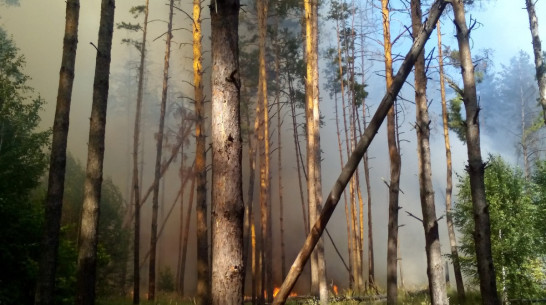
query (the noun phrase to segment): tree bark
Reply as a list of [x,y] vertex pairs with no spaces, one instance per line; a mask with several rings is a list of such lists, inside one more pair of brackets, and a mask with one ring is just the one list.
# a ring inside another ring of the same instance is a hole
[[546,66],[544,60],[539,32],[538,19],[536,15],[535,6],[536,1],[532,0],[525,0],[527,12],[528,11],[530,28],[532,39],[533,50],[535,62],[536,73],[536,77],[539,89],[539,101],[542,106],[543,110],[544,121],[546,124]]
[[[438,21],[437,24],[438,49],[439,55],[439,69],[441,93],[442,111],[443,129],[446,153],[446,175],[447,179],[446,184],[446,219],[450,244],[452,260],[456,283],[457,293],[459,301],[464,302],[465,298],[465,293],[457,246],[456,238],[453,221],[451,196],[452,198],[452,163],[450,143],[449,134],[448,117],[446,101],[445,82],[444,78],[442,40],[440,21]],[[446,273],[450,272],[446,268]]]
[[323,209],[319,217],[313,227],[291,268],[277,295],[274,300],[273,304],[284,304],[297,279],[301,274],[304,265],[309,258],[311,252],[316,245],[339,200],[342,193],[371,142],[375,136],[380,126],[387,114],[407,77],[409,74],[418,55],[422,50],[425,43],[428,39],[447,3],[445,0],[436,0],[431,7],[428,18],[419,32],[413,34],[417,37],[405,58],[397,74],[393,80],[393,84],[388,89],[369,124],[339,176],[328,196]]
[[219,305],[243,304],[243,274],[246,266],[242,260],[243,242],[243,225],[244,207],[242,197],[242,185],[241,156],[242,150],[240,124],[240,86],[238,52],[238,20],[240,5],[238,0],[216,0],[211,2],[210,9],[211,20],[212,62],[212,163],[213,172],[212,203],[213,207],[212,216],[212,254],[212,304]]
[[261,106],[261,113],[259,138],[260,154],[260,197],[261,219],[262,261],[261,268],[262,288],[263,290],[259,297],[262,299],[265,291],[268,304],[272,296],[273,287],[272,280],[272,241],[269,237],[271,229],[270,214],[269,215],[270,205],[270,153],[269,130],[269,106],[267,94],[267,85],[266,62],[265,63],[268,4],[268,0],[258,0],[257,4],[259,43],[259,73],[258,96],[258,102]]
[[79,237],[77,269],[77,288],[75,304],[80,305],[95,305],[95,288],[98,233],[101,191],[103,176],[104,144],[109,84],[111,53],[115,5],[115,0],[103,0],[101,6],[101,16],[100,20],[93,92],[93,98],[90,122],[86,176],[84,187],[84,197]]
[[[444,264],[442,259],[438,223],[436,215],[432,179],[431,159],[430,150],[430,122],[428,114],[428,109],[426,93],[427,79],[426,75],[424,50],[423,48],[416,61],[414,74],[415,80],[416,127],[417,139],[417,151],[419,172],[420,199],[423,218],[422,223],[424,228],[425,238],[425,246],[427,257],[427,271],[431,304],[436,305],[448,305],[444,268]],[[411,0],[411,6],[412,28],[414,33],[418,32],[422,26],[421,0]]]
[[167,100],[170,56],[170,50],[172,34],[171,32],[172,28],[173,10],[174,0],[170,0],[169,7],[169,19],[167,32],[166,47],[164,63],[163,79],[162,96],[160,110],[159,126],[157,136],[154,184],[152,208],[151,239],[150,240],[150,250],[149,273],[148,300],[155,300],[156,274],[156,254],[158,238],[157,233],[157,224],[159,200],[159,188],[161,164],[165,118],[166,104]]
[[[397,284],[398,244],[398,223],[399,201],[400,167],[401,163],[400,152],[396,138],[396,107],[394,103],[389,110],[387,116],[387,132],[390,162],[389,204],[388,238],[387,251],[387,304],[397,304],[398,288]],[[392,48],[390,34],[390,11],[388,5],[388,0],[382,0],[383,35],[384,41],[385,71],[386,87],[389,88],[392,84],[393,80],[392,59]]]
[[35,298],[35,305],[50,305],[54,303],[55,283],[55,277],[58,257],[57,253],[59,242],[59,235],[61,219],[66,165],[66,151],[69,126],[69,118],[75,69],[75,63],[78,38],[78,29],[80,5],[79,0],[68,0],[66,7],[65,33],[63,43],[63,51],[61,64],[56,109],[54,123],[49,172],[47,200],[45,211],[45,222],[41,245],[41,258],[39,262],[39,268]]
[[466,169],[469,173],[475,225],[474,239],[475,243],[480,289],[482,297],[482,301],[484,305],[498,305],[500,302],[496,287],[495,272],[493,264],[491,246],[490,218],[488,206],[485,195],[484,173],[485,165],[482,161],[480,143],[479,116],[479,109],[477,101],[476,86],[474,75],[474,69],[472,61],[469,40],[470,30],[467,28],[463,0],[455,0],[451,2],[454,13],[454,18],[457,31],[457,36],[461,61],[461,70],[464,86],[463,100],[466,112],[466,130],[467,148],[469,161]]
[[197,246],[197,300],[199,305],[208,305],[210,301],[209,270],[209,255],[208,240],[207,217],[207,195],[206,166],[206,141],[204,121],[205,114],[202,76],[203,72],[202,65],[202,47],[201,43],[202,39],[201,22],[201,0],[193,0],[193,21],[192,25],[193,41],[193,61],[194,83],[194,100],[196,121],[195,122],[196,149],[195,160],[195,169],[194,173],[196,181],[196,224]]
[[141,196],[139,176],[138,159],[138,151],[140,139],[140,126],[144,79],[144,68],[146,52],[146,43],[147,31],[149,0],[146,0],[144,18],[142,42],[140,52],[141,57],[140,60],[136,110],[134,126],[133,147],[133,179],[132,179],[134,198],[134,242],[133,249],[134,253],[133,258],[133,271],[134,275],[133,284],[133,304],[139,304],[140,300],[140,272],[139,268],[140,260],[140,209],[141,205],[140,200]]

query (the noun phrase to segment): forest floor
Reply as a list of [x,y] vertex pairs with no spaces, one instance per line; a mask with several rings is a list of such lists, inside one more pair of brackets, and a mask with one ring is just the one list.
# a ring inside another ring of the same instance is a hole
[[[386,299],[385,294],[358,296],[348,292],[331,298],[333,299],[328,303],[334,305],[355,305],[368,304],[381,305],[386,304]],[[189,298],[182,299],[174,293],[160,293],[155,301],[141,300],[140,305],[191,305],[196,304],[194,298]],[[420,291],[407,291],[399,295],[399,305],[426,305],[430,304],[428,294],[425,289]],[[450,291],[448,295],[450,304],[469,305],[481,303],[479,293],[475,292],[467,292],[466,302],[460,302],[457,298],[455,291]],[[289,298],[286,305],[312,305],[319,304],[319,302],[310,297],[300,296]],[[128,298],[108,298],[98,300],[96,305],[132,305],[132,300]],[[250,302],[244,302],[249,305],[253,303]]]

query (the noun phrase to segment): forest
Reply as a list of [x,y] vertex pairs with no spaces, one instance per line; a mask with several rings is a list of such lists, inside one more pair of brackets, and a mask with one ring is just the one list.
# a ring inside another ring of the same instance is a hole
[[543,47],[546,19],[545,0],[132,0],[79,1],[0,0],[0,253],[0,305],[251,304],[482,304],[484,305],[546,303],[546,53]]

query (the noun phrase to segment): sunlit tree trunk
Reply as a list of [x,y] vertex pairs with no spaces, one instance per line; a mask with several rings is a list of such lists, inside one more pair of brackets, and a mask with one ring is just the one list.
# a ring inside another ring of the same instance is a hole
[[144,18],[142,42],[140,46],[140,56],[141,54],[138,78],[137,101],[134,126],[133,145],[133,176],[132,180],[134,201],[134,219],[133,270],[134,275],[133,282],[133,304],[139,304],[140,300],[140,272],[139,268],[140,260],[140,211],[141,205],[140,201],[141,195],[138,162],[138,153],[140,137],[140,126],[144,79],[144,68],[146,52],[146,43],[149,6],[149,0],[146,0]]
[[[446,220],[448,229],[448,233],[450,241],[451,257],[454,269],[455,278],[458,297],[461,302],[465,300],[465,293],[457,246],[456,238],[453,221],[451,196],[452,198],[452,163],[450,142],[449,135],[448,117],[446,101],[445,82],[444,78],[442,40],[440,21],[438,21],[437,26],[438,47],[439,57],[439,66],[441,94],[442,111],[443,129],[446,153],[446,162],[447,166],[446,175],[447,179],[446,184]],[[446,268],[446,273],[450,272]]]
[[[430,122],[428,114],[428,107],[426,93],[427,80],[425,68],[425,61],[424,50],[422,50],[417,59],[414,72],[415,82],[416,123],[415,127],[417,134],[417,150],[419,173],[420,199],[423,218],[422,223],[424,228],[425,238],[425,247],[427,258],[427,272],[429,284],[429,292],[432,305],[448,305],[445,279],[444,264],[442,259],[438,223],[435,210],[434,193],[432,183],[431,154],[430,156]],[[411,0],[411,12],[413,33],[417,33],[422,28],[422,23],[421,0]]]
[[238,52],[238,21],[240,5],[238,0],[213,0],[210,4],[212,53],[212,203],[212,287],[211,292],[213,305],[243,305],[243,273],[245,269],[243,259],[243,226],[244,208],[242,194],[242,183],[241,156],[242,150],[240,124],[240,86]]
[[470,47],[470,31],[467,27],[463,0],[455,0],[451,2],[453,8],[461,63],[461,70],[464,86],[463,100],[466,112],[466,133],[468,156],[467,170],[470,178],[471,192],[475,225],[474,239],[475,243],[478,272],[483,305],[499,305],[500,301],[497,291],[491,248],[491,229],[489,212],[485,194],[484,173],[485,167],[481,155],[479,121],[479,109],[476,91],[476,85]]
[[86,177],[84,185],[84,195],[80,229],[78,241],[77,282],[75,305],[95,305],[95,289],[98,235],[101,189],[103,177],[103,169],[105,132],[109,84],[111,53],[115,5],[115,0],[102,0],[94,80],[92,109],[91,110]]
[[165,118],[166,104],[167,100],[169,71],[170,55],[170,51],[172,34],[171,32],[172,28],[173,10],[174,0],[170,0],[169,19],[167,33],[165,57],[164,61],[163,82],[161,103],[160,110],[159,129],[157,135],[155,168],[154,177],[154,187],[152,203],[152,217],[151,230],[150,249],[149,272],[148,300],[155,300],[156,280],[156,254],[158,238],[157,233],[157,224],[159,200],[159,192],[160,176],[163,141]]
[[[398,221],[399,201],[400,167],[401,163],[400,152],[396,138],[396,104],[394,104],[389,111],[387,115],[387,132],[390,162],[389,204],[388,238],[387,251],[387,304],[397,304],[398,288],[397,288],[398,240]],[[386,87],[389,88],[392,84],[393,79],[392,70],[392,48],[390,34],[390,12],[388,0],[382,0],[383,35],[384,41],[385,71]]]
[[[304,2],[306,47],[305,48],[307,66],[306,69],[306,78],[305,82],[306,94],[307,146],[307,162],[308,184],[307,184],[309,208],[309,216],[310,224],[314,224],[321,209],[322,192],[321,188],[320,143],[319,109],[318,74],[318,2],[315,0],[305,0]],[[319,295],[322,304],[326,304],[328,294],[325,277],[324,252],[322,239],[315,249],[311,263],[311,272],[312,292]]]
[[535,62],[536,72],[536,77],[539,89],[539,101],[542,106],[543,110],[544,120],[546,124],[546,65],[545,65],[539,32],[538,19],[536,15],[535,6],[536,1],[532,0],[525,0],[527,12],[528,12],[530,28],[532,39],[533,50]]
[[293,288],[303,269],[325,228],[327,223],[340,199],[341,195],[355,171],[359,163],[379,129],[401,88],[411,71],[417,57],[422,50],[425,43],[431,35],[436,23],[448,2],[444,0],[436,0],[431,7],[426,21],[423,26],[418,32],[414,32],[415,40],[410,50],[405,57],[396,76],[393,79],[392,86],[389,87],[364,133],[360,139],[332,188],[327,198],[322,211],[290,269],[290,270],[272,304],[277,305],[284,304],[290,292]]
[[35,305],[49,305],[54,303],[55,283],[55,277],[58,257],[57,253],[59,242],[59,234],[61,219],[66,163],[66,151],[69,126],[69,118],[75,67],[75,63],[78,38],[78,26],[80,5],[79,0],[68,0],[66,7],[66,17],[64,38],[55,116],[54,120],[48,183],[47,199],[45,207],[44,227],[41,246],[41,258],[39,262],[35,300]]
[[201,22],[201,4],[200,0],[193,0],[193,20],[192,24],[193,42],[194,103],[196,120],[195,125],[196,146],[194,175],[196,180],[196,216],[197,256],[197,300],[199,305],[206,305],[210,303],[209,268],[209,260],[207,218],[207,197],[206,164],[206,139],[204,127],[204,119],[205,115],[202,76],[203,72],[202,65],[202,47],[201,43],[202,39]]
[[261,298],[264,291],[267,296],[267,302],[271,299],[273,290],[271,270],[272,266],[272,242],[269,236],[271,229],[270,217],[269,213],[270,207],[270,164],[269,119],[269,107],[267,93],[267,86],[266,63],[265,61],[268,5],[268,0],[258,0],[257,3],[259,43],[259,73],[258,96],[258,102],[261,106],[261,118],[259,138],[260,154],[260,195],[261,223],[262,259],[261,269],[262,289]]

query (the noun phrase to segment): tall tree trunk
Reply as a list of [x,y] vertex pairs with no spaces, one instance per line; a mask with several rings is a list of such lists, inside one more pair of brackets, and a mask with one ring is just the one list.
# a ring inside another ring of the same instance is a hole
[[283,195],[282,172],[282,135],[281,131],[282,125],[282,119],[280,101],[281,84],[280,83],[280,63],[279,28],[279,17],[275,16],[275,47],[275,94],[277,118],[277,139],[278,143],[277,152],[278,186],[279,208],[280,237],[281,255],[281,278],[284,279],[286,272],[285,241],[284,240],[284,206]]
[[157,232],[157,223],[159,200],[159,191],[161,164],[165,116],[168,88],[170,52],[172,34],[171,32],[172,28],[173,10],[174,0],[170,0],[169,7],[169,17],[167,33],[165,57],[164,62],[162,96],[160,110],[159,126],[157,136],[154,184],[152,207],[152,218],[151,229],[150,250],[149,273],[148,300],[155,300],[156,276],[156,251],[158,239]]
[[[399,200],[400,168],[401,163],[400,152],[396,139],[396,107],[394,103],[387,115],[387,132],[390,162],[389,204],[388,238],[387,253],[387,304],[397,304],[398,288],[397,284],[398,244],[398,222]],[[386,87],[390,88],[393,80],[392,71],[392,48],[390,34],[390,10],[388,6],[388,0],[382,0],[383,31],[386,80]]]
[[80,4],[78,0],[68,0],[66,7],[65,33],[63,43],[63,51],[60,72],[59,83],[51,149],[47,199],[45,211],[45,221],[41,245],[41,258],[39,262],[39,268],[35,298],[35,305],[50,305],[54,303],[55,283],[55,277],[58,257],[57,253],[59,242],[59,233],[61,220],[66,164],[66,151],[69,126],[69,118],[75,67],[75,63],[78,38],[78,28]]
[[436,23],[448,2],[444,0],[437,0],[432,4],[427,20],[418,33],[414,32],[415,40],[393,80],[393,84],[388,89],[369,124],[331,190],[328,196],[322,211],[294,262],[273,303],[274,305],[284,304],[296,281],[300,276],[304,266],[317,243],[326,226],[326,225],[339,201],[341,195],[374,137],[392,105],[407,77],[411,71],[417,57],[422,50],[425,43],[431,35]]
[[[447,179],[446,184],[446,219],[450,243],[451,255],[454,271],[458,298],[460,302],[464,302],[465,298],[465,293],[457,246],[456,238],[453,221],[451,195],[452,197],[452,163],[449,133],[448,118],[446,100],[444,73],[443,64],[442,36],[440,22],[439,20],[437,24],[438,50],[439,54],[439,63],[440,83],[441,93],[442,111],[443,129],[446,153],[446,162],[447,166],[446,175]],[[446,268],[447,275],[449,272]]]
[[[310,224],[314,224],[321,210],[322,192],[321,186],[320,133],[319,119],[320,114],[319,110],[318,71],[318,4],[316,0],[304,0],[306,35],[306,45],[305,50],[307,63],[305,84],[306,92],[307,146],[307,162],[308,184],[307,184],[309,208],[309,216]],[[321,304],[326,304],[328,295],[325,276],[324,253],[323,242],[321,238],[311,262],[311,273],[312,291],[320,296]]]
[[78,241],[77,280],[77,287],[75,305],[95,305],[95,289],[98,231],[100,208],[101,189],[103,177],[104,144],[109,84],[111,53],[115,5],[115,0],[103,0],[101,6],[101,16],[100,20],[93,92],[93,98],[90,122],[86,176],[84,184],[84,196],[80,229]]
[[470,31],[467,27],[466,22],[463,0],[455,0],[451,2],[454,12],[454,17],[457,33],[457,37],[461,61],[461,70],[464,86],[463,100],[466,112],[466,133],[468,156],[469,159],[467,169],[470,178],[471,192],[475,225],[474,237],[476,252],[478,272],[483,305],[496,305],[500,304],[499,297],[497,291],[491,247],[491,231],[489,211],[485,195],[484,173],[485,165],[482,161],[480,143],[479,116],[479,107],[477,102],[476,85],[469,41]]
[[194,83],[194,100],[196,120],[195,125],[196,144],[195,167],[196,189],[196,217],[197,253],[197,296],[198,304],[203,305],[210,304],[209,267],[208,233],[207,228],[207,206],[206,155],[206,141],[204,121],[205,116],[203,87],[202,80],[202,47],[201,42],[202,38],[201,23],[201,0],[194,0],[193,3],[193,61]]
[[536,15],[535,6],[536,1],[532,0],[525,0],[527,12],[528,11],[530,28],[532,39],[533,50],[535,62],[536,72],[536,77],[539,89],[539,101],[542,106],[543,110],[543,114],[545,123],[546,123],[546,66],[544,60],[540,37],[539,36],[539,31],[538,20]]
[[[438,222],[436,216],[432,178],[430,147],[430,123],[429,119],[426,92],[427,81],[425,67],[425,58],[423,49],[416,60],[414,73],[415,79],[416,128],[417,136],[417,151],[419,172],[420,199],[423,218],[422,220],[425,236],[425,246],[427,258],[427,271],[431,304],[436,305],[448,305],[445,279],[444,266],[442,258],[438,227]],[[415,34],[421,29],[422,23],[421,0],[411,0],[411,7],[412,29]]]
[[140,201],[141,195],[138,162],[138,153],[140,137],[140,126],[144,79],[144,68],[146,52],[146,42],[149,7],[149,0],[146,0],[144,16],[143,33],[140,54],[141,55],[140,62],[138,79],[137,100],[134,128],[133,143],[133,179],[132,179],[134,199],[134,242],[133,249],[134,253],[133,258],[133,271],[134,275],[133,284],[133,304],[139,304],[140,300],[140,272],[139,268],[140,260],[140,209],[141,205]]
[[[261,267],[262,288],[266,294],[268,303],[272,296],[273,289],[271,272],[272,262],[272,240],[268,238],[271,227],[269,211],[270,207],[270,193],[270,164],[269,131],[269,119],[267,89],[267,80],[265,56],[266,50],[267,17],[268,7],[268,0],[257,0],[259,42],[259,73],[258,96],[258,102],[261,106],[261,117],[260,132],[259,136],[260,140],[260,196],[261,218],[262,262]],[[263,291],[260,296],[263,297]]]
[[240,117],[239,101],[240,97],[240,86],[238,54],[238,21],[240,5],[238,0],[213,0],[210,6],[211,23],[212,59],[212,180],[212,233],[213,237],[212,244],[212,305],[243,305],[243,274],[245,267],[243,260],[243,226],[244,208],[242,196],[241,146]]

